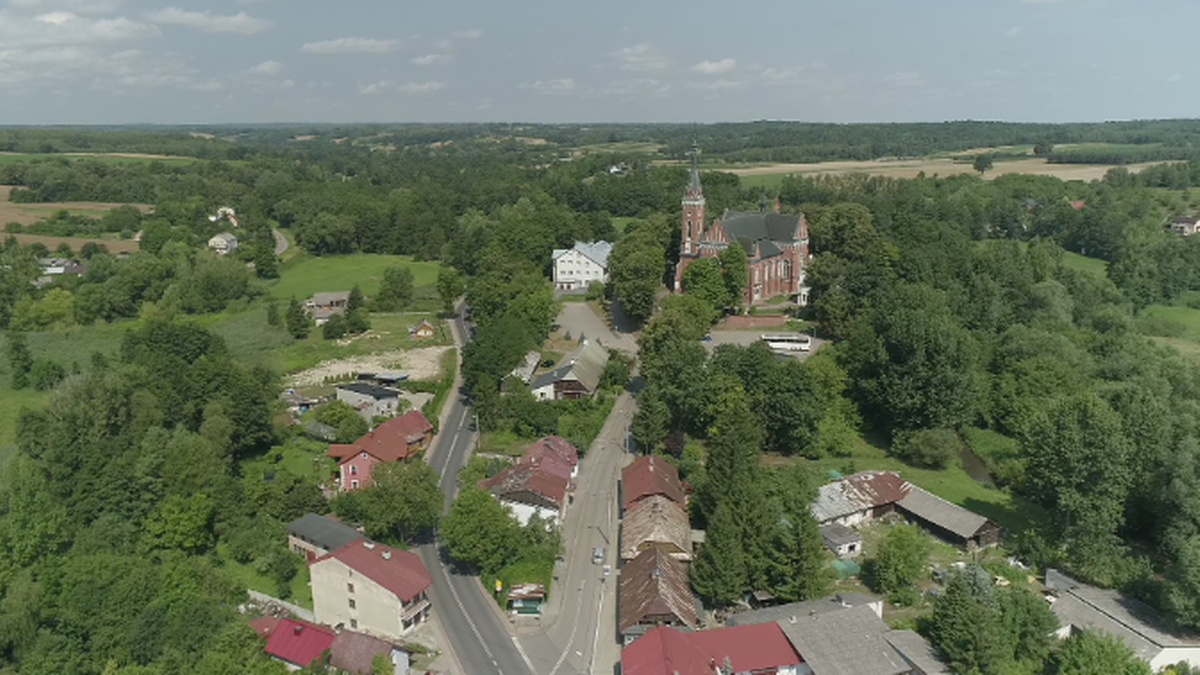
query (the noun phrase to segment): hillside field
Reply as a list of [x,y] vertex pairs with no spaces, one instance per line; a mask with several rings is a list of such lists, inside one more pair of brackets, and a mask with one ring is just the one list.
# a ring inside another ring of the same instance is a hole
[[434,262],[416,262],[409,256],[401,256],[377,254],[355,254],[335,256],[298,256],[297,261],[286,266],[281,272],[281,279],[269,287],[271,292],[276,298],[287,299],[294,296],[300,299],[308,298],[317,292],[348,291],[357,283],[363,293],[369,296],[377,292],[385,269],[392,266],[407,267],[413,271],[415,288],[431,286],[436,282],[439,265]]

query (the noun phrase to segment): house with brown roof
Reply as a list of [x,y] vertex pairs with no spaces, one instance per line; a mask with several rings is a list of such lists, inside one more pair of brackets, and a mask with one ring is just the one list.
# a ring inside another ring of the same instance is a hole
[[621,675],[719,675],[723,673],[757,675],[796,675],[813,672],[805,669],[801,658],[777,624],[766,623],[687,633],[668,627],[656,627],[624,649],[621,658]]
[[409,335],[410,339],[419,340],[425,340],[432,339],[435,335],[435,327],[428,319],[423,319],[415,325],[409,327]]
[[641,500],[654,495],[661,495],[682,507],[686,506],[685,494],[676,469],[663,458],[651,455],[639,457],[622,469],[620,488],[623,509],[628,510]]
[[428,446],[433,437],[433,427],[419,411],[410,411],[404,415],[388,420],[351,444],[331,444],[327,454],[338,461],[338,484],[341,491],[353,490],[366,487],[371,484],[370,470],[373,466],[382,462],[403,461],[420,455]]
[[574,478],[578,475],[579,455],[575,447],[568,441],[558,436],[546,436],[536,441],[526,448],[521,460],[535,463],[550,458],[570,467],[569,477]]
[[480,488],[488,491],[512,512],[513,516],[524,526],[535,515],[549,523],[557,524],[566,505],[569,482],[569,470],[554,461],[526,462],[521,461],[478,483]]
[[652,548],[642,552],[621,568],[618,598],[618,629],[626,646],[656,626],[671,626],[693,630],[697,627],[697,602],[690,590],[687,564],[675,559],[660,549]]
[[692,544],[690,524],[687,515],[679,505],[664,496],[655,494],[641,500],[625,513],[621,524],[620,553],[622,560],[631,560],[646,550],[656,548],[681,561],[692,561]]
[[250,621],[251,627],[268,642],[263,648],[267,654],[283,662],[291,670],[303,668],[328,650],[330,659],[329,664],[343,672],[359,675],[374,675],[374,657],[381,655],[388,659],[397,673],[406,673],[410,664],[409,654],[406,650],[379,639],[354,631],[344,629],[335,631],[313,623],[296,619],[286,619],[264,616]]
[[319,622],[361,632],[386,640],[398,639],[427,618],[431,607],[427,593],[433,581],[418,555],[364,539],[358,539],[316,560],[309,565],[315,617]]

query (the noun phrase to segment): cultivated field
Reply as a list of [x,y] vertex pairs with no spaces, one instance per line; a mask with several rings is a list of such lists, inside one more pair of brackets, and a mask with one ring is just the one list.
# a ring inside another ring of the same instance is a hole
[[[9,186],[0,186],[0,225],[15,222],[25,225],[48,219],[54,212],[66,210],[73,214],[91,217],[101,217],[110,210],[123,204],[99,202],[63,202],[41,203],[16,203],[9,201],[9,195],[13,188]],[[145,213],[151,212],[153,206],[144,204],[132,204]]]
[[[974,172],[970,162],[958,161],[948,157],[930,158],[786,164],[772,164],[734,167],[720,169],[742,177],[745,185],[775,185],[786,175],[810,176],[819,174],[838,175],[861,173],[896,178],[913,178],[922,172],[927,176],[939,175],[944,176]],[[1000,161],[983,176],[988,179],[1007,174],[1024,174],[1054,176],[1063,180],[1077,180],[1088,181],[1101,179],[1114,165],[1052,164],[1043,159],[1032,158]],[[1136,164],[1122,165],[1132,173],[1165,162],[1147,162]]]
[[52,159],[68,159],[91,158],[107,163],[115,164],[142,163],[150,161],[159,161],[177,163],[188,163],[197,161],[195,157],[174,156],[139,153],[85,153],[81,152],[61,153],[26,153],[0,152],[0,164],[4,164]]

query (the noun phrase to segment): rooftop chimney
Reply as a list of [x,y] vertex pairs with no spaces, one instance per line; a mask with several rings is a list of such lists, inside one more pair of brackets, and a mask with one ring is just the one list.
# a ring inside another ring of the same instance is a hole
[[298,634],[297,635],[301,633],[303,629],[303,625],[295,625],[293,631],[294,629],[294,634]]
[[375,542],[368,540],[364,540],[363,544],[365,548],[373,550],[375,546]]
[[391,558],[391,552],[387,550],[383,550],[385,551],[382,551],[382,557],[386,560],[390,560]]

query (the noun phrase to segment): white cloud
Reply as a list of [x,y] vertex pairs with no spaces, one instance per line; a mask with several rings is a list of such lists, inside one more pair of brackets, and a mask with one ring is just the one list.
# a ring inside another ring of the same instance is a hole
[[399,86],[397,89],[403,93],[417,95],[435,92],[444,88],[448,85],[446,81],[427,81],[422,83],[410,82],[405,83]]
[[443,54],[433,53],[419,56],[410,59],[410,63],[415,65],[426,66],[448,63],[453,60],[452,54]]
[[302,52],[314,54],[344,54],[353,53],[382,54],[392,52],[399,48],[401,41],[392,39],[388,40],[353,37],[349,37],[323,41],[306,43],[301,48]]
[[540,80],[529,83],[523,83],[518,86],[522,89],[532,90],[540,94],[563,94],[572,92],[577,88],[577,84],[573,78],[562,78],[564,79],[544,80]]
[[202,12],[190,11],[174,7],[169,7],[149,14],[148,20],[156,24],[185,26],[212,33],[230,33],[248,35],[265,31],[273,25],[271,21],[254,18],[243,12],[232,15],[213,14],[207,11]]
[[33,17],[35,21],[58,26],[78,18],[76,14],[68,11],[56,11]]
[[121,0],[8,0],[7,4],[11,7],[23,10],[35,11],[44,8],[62,11],[68,11],[80,14],[110,14],[116,11],[122,3]]
[[482,29],[470,29],[466,30],[453,31],[452,36],[457,39],[468,39],[472,40],[481,38],[483,34]]
[[1003,33],[1004,37],[1015,37],[1020,34],[1022,29],[1019,27],[1012,27]]
[[659,97],[667,95],[672,90],[672,85],[653,78],[634,78],[632,79],[615,79],[610,81],[607,86],[588,89],[584,96],[595,98],[604,98],[613,97],[625,99]]
[[669,64],[669,60],[662,52],[652,45],[645,43],[622,49],[615,55],[621,63],[621,69],[635,71],[660,71],[666,69]]
[[44,46],[58,46],[67,45],[76,46],[129,41],[160,35],[159,29],[154,25],[133,21],[123,17],[100,19],[85,18],[71,12],[57,11],[32,17],[18,15],[0,8],[0,50]]
[[381,80],[371,84],[361,87],[358,91],[359,94],[370,95],[380,93],[395,86],[394,83],[388,80]]
[[285,67],[283,63],[272,60],[268,60],[246,70],[245,73],[253,75],[275,75],[283,71]]
[[726,58],[718,61],[703,61],[693,66],[692,70],[704,74],[721,74],[730,72],[736,69],[737,63],[735,59],[731,58]]
[[702,82],[690,82],[686,85],[690,88],[705,91],[718,91],[741,88],[745,86],[745,82],[723,78]]
[[1167,82],[1171,83],[1175,83],[1179,82],[1183,80],[1183,76],[1180,72],[1176,72],[1167,77]]

